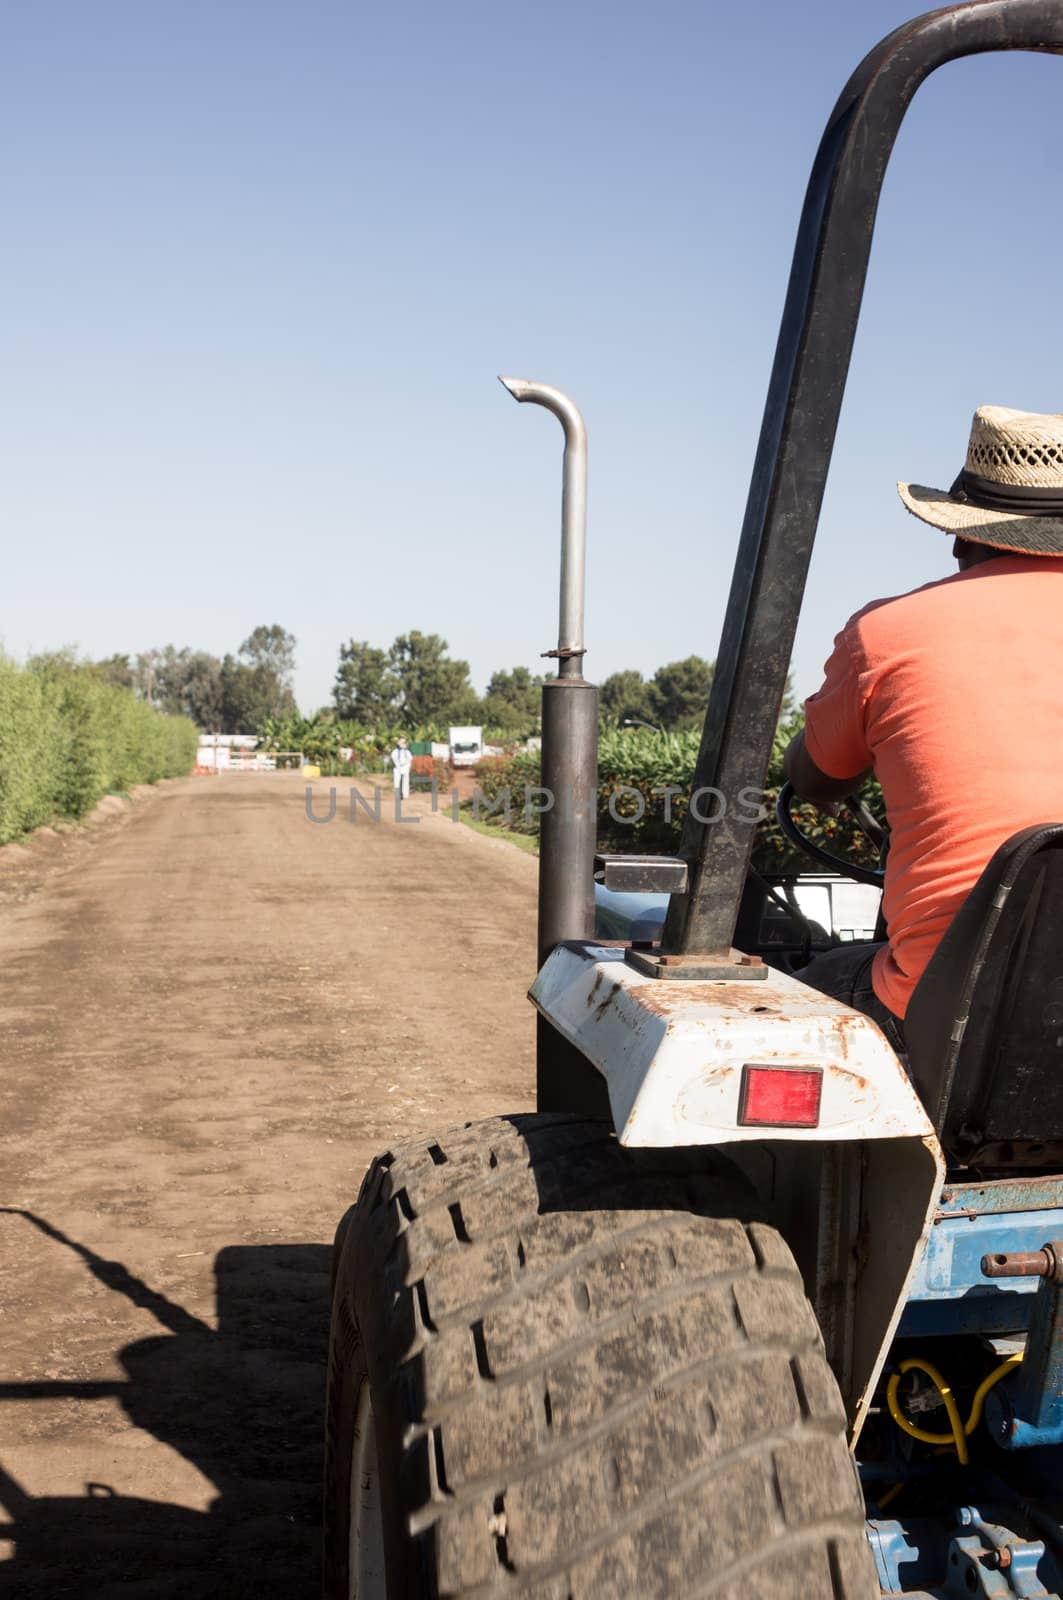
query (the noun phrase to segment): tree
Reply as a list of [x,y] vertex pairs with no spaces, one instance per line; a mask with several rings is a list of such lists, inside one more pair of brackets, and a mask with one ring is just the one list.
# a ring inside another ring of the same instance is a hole
[[256,731],[266,720],[295,713],[296,705],[291,683],[295,665],[296,638],[278,624],[257,626],[240,646],[238,662],[232,664],[228,655],[223,662],[223,697],[225,701],[226,732]]
[[156,673],[159,653],[156,649],[137,653],[133,664],[132,671],[134,692],[151,705],[156,704]]
[[257,626],[240,646],[239,655],[252,668],[273,676],[281,687],[290,688],[295,666],[295,651],[297,643],[295,637],[278,624]]
[[92,663],[89,668],[94,677],[114,687],[129,689],[134,688],[134,676],[128,654],[117,653]]
[[227,654],[222,660],[219,674],[222,706],[221,731],[231,733],[255,733],[270,719],[277,719],[296,713],[296,705],[291,689],[279,679],[274,668],[266,664],[252,665]]
[[161,710],[190,717],[204,732],[253,733],[267,717],[280,717],[296,711],[290,678],[294,665],[295,638],[276,625],[256,628],[241,646],[238,656],[227,653],[224,658],[172,644],[138,655],[133,675],[136,691]]
[[658,667],[648,690],[653,713],[652,720],[670,732],[699,726],[703,722],[715,666],[699,656],[692,655],[684,659]]
[[438,635],[414,631],[396,638],[389,653],[390,668],[398,682],[401,718],[409,726],[462,718],[479,705],[469,680],[469,663],[448,657],[448,643]]
[[254,669],[228,652],[220,663],[219,676],[221,707],[219,731],[227,733],[252,733],[268,716],[281,714],[272,710],[259,691]]
[[66,678],[71,674],[84,670],[87,664],[78,655],[76,647],[68,646],[54,650],[35,653],[27,658],[26,669],[40,678],[53,682]]
[[627,718],[651,722],[655,722],[655,709],[652,701],[650,688],[639,671],[628,669],[613,673],[605,679],[600,688],[600,715],[603,722],[611,726],[621,726]]
[[225,698],[221,667],[218,658],[205,651],[192,651],[187,648],[180,653],[184,658],[181,680],[181,701],[179,706],[202,730],[231,731],[225,716]]
[[453,698],[440,720],[453,725],[464,724],[472,724],[481,725],[487,720],[484,702],[470,683]]
[[393,715],[399,686],[390,664],[388,652],[353,638],[340,647],[340,659],[333,687],[333,698],[337,716],[369,725]]
[[510,671],[499,670],[492,674],[487,686],[482,708],[483,720],[491,726],[532,733],[538,728],[541,716],[542,677],[531,673],[527,667],[517,666]]
[[156,707],[170,713],[187,715],[204,731],[225,732],[224,697],[221,676],[222,662],[206,651],[193,651],[187,646],[180,649],[171,644],[138,655],[136,673],[138,691]]

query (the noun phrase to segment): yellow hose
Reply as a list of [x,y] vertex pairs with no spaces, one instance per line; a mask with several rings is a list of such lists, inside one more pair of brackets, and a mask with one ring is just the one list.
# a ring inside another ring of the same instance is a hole
[[970,1435],[981,1420],[983,1406],[986,1395],[1003,1377],[1022,1362],[1022,1352],[1009,1357],[990,1373],[975,1391],[970,1414],[965,1427],[966,1434]]
[[[922,1358],[911,1358],[901,1363],[899,1372],[891,1376],[887,1388],[887,1403],[892,1418],[905,1433],[921,1442],[929,1444],[954,1443],[961,1464],[967,1465],[969,1458],[965,1433],[951,1388],[937,1368]],[[919,1370],[931,1379],[941,1395],[951,1427],[951,1434],[933,1433],[915,1426],[904,1414],[897,1397],[901,1376],[912,1370]]]
[[[976,1389],[966,1424],[962,1423],[952,1390],[938,1369],[922,1358],[910,1358],[901,1363],[899,1371],[891,1376],[887,1386],[887,1404],[891,1417],[904,1432],[921,1442],[932,1445],[953,1445],[961,1465],[969,1462],[967,1439],[980,1422],[986,1395],[1003,1377],[1022,1361],[1021,1352],[1009,1357],[990,1373]],[[941,1395],[950,1424],[950,1433],[933,1433],[918,1427],[905,1416],[899,1402],[898,1393],[901,1376],[912,1370],[919,1370],[929,1377]]]

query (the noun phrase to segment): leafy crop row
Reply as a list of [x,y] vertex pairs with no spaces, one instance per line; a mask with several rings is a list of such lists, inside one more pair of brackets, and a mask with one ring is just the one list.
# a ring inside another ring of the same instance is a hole
[[[658,733],[641,730],[603,730],[598,747],[598,848],[619,853],[671,853],[677,850],[692,791],[699,740],[698,732]],[[476,805],[479,814],[515,831],[537,834],[539,798],[525,805],[525,794],[540,784],[539,754],[523,754],[480,762],[476,777],[484,799]],[[800,716],[788,718],[778,729],[764,791],[746,798],[747,806],[762,805],[768,815],[758,826],[753,851],[753,866],[764,872],[785,873],[808,868],[808,858],[794,850],[775,822],[775,803],[783,781],[782,758],[788,741],[801,724]],[[856,862],[873,865],[877,860],[862,832],[844,815],[836,819],[802,803],[794,811],[802,832],[831,851]],[[717,804],[711,795],[700,802],[703,813],[714,814]],[[868,796],[873,810],[883,813],[876,785]],[[504,801],[509,794],[508,818]]]

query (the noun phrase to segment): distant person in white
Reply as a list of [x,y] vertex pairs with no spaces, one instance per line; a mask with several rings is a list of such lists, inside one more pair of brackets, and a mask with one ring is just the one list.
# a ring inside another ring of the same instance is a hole
[[412,755],[405,738],[400,737],[395,748],[391,752],[389,757],[393,770],[393,784],[397,796],[403,799],[410,797],[410,774],[412,762]]

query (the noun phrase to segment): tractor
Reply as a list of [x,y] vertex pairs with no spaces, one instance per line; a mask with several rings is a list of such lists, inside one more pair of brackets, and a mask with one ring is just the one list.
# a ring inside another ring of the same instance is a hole
[[[932,957],[907,1012],[905,1061],[869,1018],[808,988],[794,974],[801,952],[839,937],[831,918],[747,874],[756,809],[690,805],[675,858],[595,855],[597,692],[582,676],[586,436],[576,405],[550,386],[504,378],[514,398],[551,409],[565,433],[559,669],[543,690],[542,784],[555,799],[541,826],[535,1112],[466,1124],[378,1156],[335,1237],[326,1434],[324,1591],[328,1600],[433,1600],[445,1596],[599,1600],[855,1600],[1063,1595],[1063,821],[1051,819],[1008,840],[990,861]],[[764,785],[857,324],[881,183],[906,106],[931,71],[954,58],[1000,49],[1063,53],[1062,0],[974,0],[922,16],[886,37],[856,69],[828,120],[807,191],[694,780],[696,790],[734,798]]]

